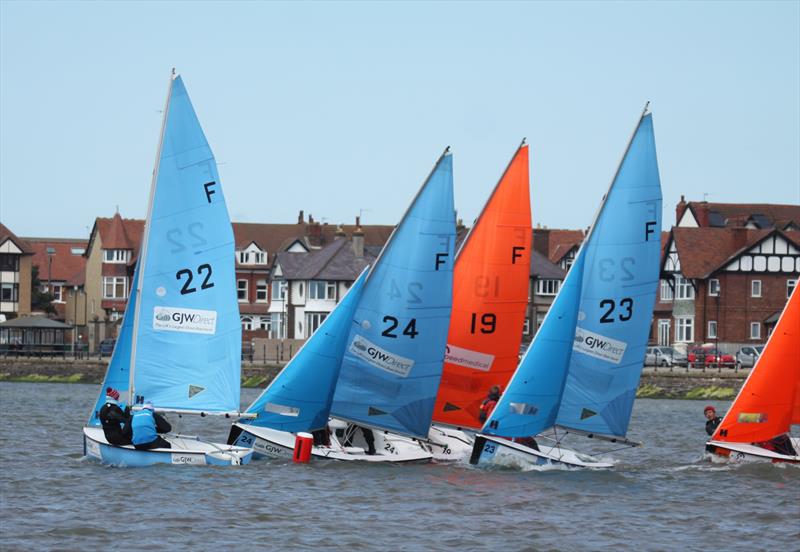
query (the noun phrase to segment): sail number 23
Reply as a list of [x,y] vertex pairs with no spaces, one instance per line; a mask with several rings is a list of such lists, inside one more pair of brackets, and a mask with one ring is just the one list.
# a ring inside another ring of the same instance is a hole
[[613,299],[605,299],[601,300],[599,305],[601,309],[606,309],[600,319],[600,323],[613,323],[615,320],[615,311],[619,321],[626,321],[631,320],[634,302],[632,298],[624,298],[620,300],[618,306]]

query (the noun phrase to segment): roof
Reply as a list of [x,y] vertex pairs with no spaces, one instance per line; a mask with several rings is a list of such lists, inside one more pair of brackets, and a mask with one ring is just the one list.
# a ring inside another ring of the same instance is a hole
[[[583,230],[561,229],[535,228],[533,231],[534,243],[538,242],[537,235],[542,236],[547,236],[545,240],[548,258],[551,262],[558,263],[575,247],[579,246],[583,241],[585,234]],[[544,247],[539,251],[544,253]]]
[[306,253],[278,252],[277,261],[281,267],[284,278],[288,280],[328,280],[351,281],[355,280],[364,268],[375,259],[374,248],[365,248],[364,257],[356,258],[352,245],[352,240],[340,238],[326,247]]
[[0,323],[0,328],[27,328],[50,329],[71,329],[73,326],[41,316],[23,316]]
[[741,203],[729,203],[690,202],[686,203],[686,207],[691,210],[700,227],[744,227],[750,222],[760,229],[764,229],[776,227],[783,230],[791,221],[795,226],[800,225],[800,205]]
[[559,266],[550,261],[546,256],[535,250],[531,250],[531,275],[541,279],[551,279],[564,280],[567,273]]
[[29,254],[33,253],[29,243],[15,235],[10,229],[1,223],[0,224],[0,245],[1,245],[10,239],[15,244],[17,248],[21,250],[23,255]]
[[[144,219],[123,219],[118,212],[113,217],[109,218],[97,217],[90,233],[90,237],[87,244],[86,255],[88,255],[96,236],[100,236],[102,247],[105,249],[127,249],[132,250],[136,253],[138,251],[144,230]],[[130,263],[135,263],[135,254],[131,256]]]
[[[39,279],[43,281],[51,280],[69,282],[76,279],[84,280],[81,275],[85,270],[86,258],[83,253],[89,241],[83,239],[44,238],[26,238],[33,252],[32,264],[39,266]],[[72,252],[76,248],[82,250],[78,255]]]
[[787,232],[776,230],[760,230],[741,228],[718,228],[706,227],[690,228],[674,227],[671,234],[677,249],[680,260],[681,272],[686,278],[695,279],[704,279],[715,271],[729,263],[732,259],[750,248],[768,236],[777,233],[781,235],[791,242],[800,247],[800,232],[793,231]]

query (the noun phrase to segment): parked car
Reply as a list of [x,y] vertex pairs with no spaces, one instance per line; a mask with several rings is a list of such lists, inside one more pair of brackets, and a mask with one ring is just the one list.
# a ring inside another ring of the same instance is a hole
[[759,345],[755,346],[742,346],[737,352],[735,362],[737,368],[748,368],[752,367],[760,356],[764,348],[764,345]]
[[659,346],[646,348],[645,365],[656,366],[686,366],[688,361],[686,355],[670,347]]
[[689,366],[695,368],[712,367],[714,368],[722,366],[731,368],[735,366],[735,360],[733,355],[722,353],[712,348],[702,347],[696,347],[689,350],[687,357]]
[[111,356],[113,352],[116,341],[116,339],[108,338],[110,339],[105,339],[100,342],[99,347],[99,352],[101,356]]

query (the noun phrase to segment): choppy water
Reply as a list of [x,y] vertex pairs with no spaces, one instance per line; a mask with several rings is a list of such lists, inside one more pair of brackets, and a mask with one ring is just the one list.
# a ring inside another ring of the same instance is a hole
[[[749,465],[713,465],[701,458],[705,436],[701,402],[642,399],[636,402],[629,437],[645,441],[647,446],[613,453],[619,463],[613,471],[552,471],[523,473],[438,465],[397,466],[331,462],[306,465],[266,461],[235,468],[162,466],[142,469],[108,468],[82,459],[81,428],[96,397],[97,385],[0,383],[0,546],[2,550],[171,547],[198,550],[304,548],[371,550],[375,549],[556,550],[636,549],[641,550],[800,550],[800,470],[797,466]],[[228,425],[218,419],[214,428],[200,434],[224,441]],[[193,419],[177,429],[192,432],[199,420]],[[248,402],[258,391],[243,390],[243,401]]]

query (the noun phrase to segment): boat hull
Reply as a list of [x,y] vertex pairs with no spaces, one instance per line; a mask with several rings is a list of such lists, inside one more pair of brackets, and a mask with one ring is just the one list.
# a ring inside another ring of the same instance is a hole
[[84,430],[84,456],[107,465],[122,467],[145,467],[159,464],[182,465],[213,465],[226,466],[247,464],[252,457],[252,450],[242,447],[211,443],[192,438],[177,436],[165,436],[174,447],[170,449],[137,450],[132,446],[119,446],[108,444],[101,428],[87,427]]
[[[744,443],[735,443],[716,441],[711,440],[707,444],[706,449],[711,455],[712,461],[724,461],[738,463],[763,462],[800,464],[800,455],[785,455],[753,445]],[[790,438],[795,451],[800,451],[800,438]]]
[[433,456],[434,462],[460,462],[468,460],[472,452],[475,438],[474,435],[463,430],[434,424],[429,431],[427,445]]
[[475,439],[475,443],[470,460],[470,464],[486,467],[492,466],[524,470],[528,469],[555,466],[574,468],[608,469],[613,467],[613,463],[601,462],[590,457],[562,447],[543,445],[539,445],[539,450],[499,437],[478,434]]
[[[434,457],[416,441],[412,439],[383,432],[374,431],[376,453],[372,455],[367,454],[364,447],[357,446],[343,447],[335,435],[331,435],[331,446],[313,446],[311,453],[312,461],[323,460],[357,461],[371,463],[428,463]],[[289,459],[293,458],[296,438],[296,434],[236,422],[232,435],[239,431],[232,444],[253,448],[254,459],[270,458]]]

